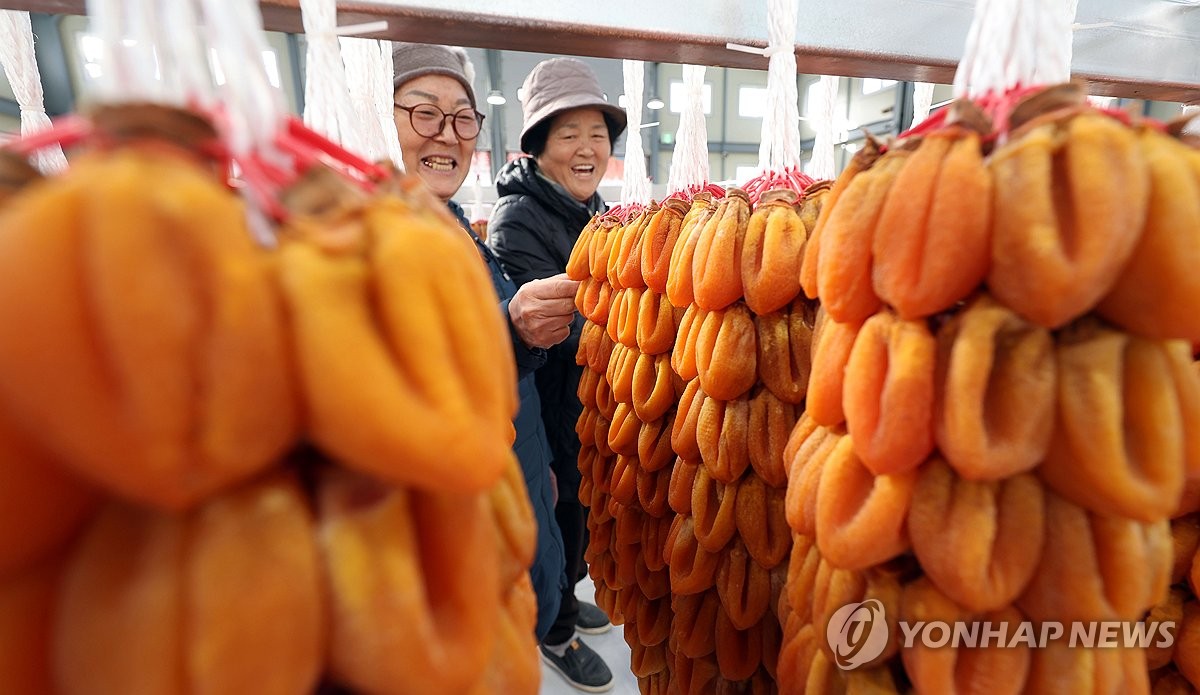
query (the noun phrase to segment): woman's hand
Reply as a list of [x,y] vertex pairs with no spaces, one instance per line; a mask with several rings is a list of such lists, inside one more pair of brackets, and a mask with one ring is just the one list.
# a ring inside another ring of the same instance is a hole
[[520,287],[508,306],[509,316],[519,338],[530,348],[548,348],[563,341],[570,334],[570,326],[575,313],[574,298],[578,288],[578,281],[571,280],[563,273],[548,278],[532,280]]

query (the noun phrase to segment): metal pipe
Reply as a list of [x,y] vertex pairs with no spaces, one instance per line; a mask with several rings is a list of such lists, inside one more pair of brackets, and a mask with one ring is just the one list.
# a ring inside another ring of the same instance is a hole
[[[505,122],[503,105],[489,105],[489,122],[491,137],[491,164],[493,182],[500,170],[506,163]],[[488,92],[498,91],[503,95],[503,88],[500,50],[486,49],[488,80]]]
[[913,82],[904,81],[896,85],[895,103],[893,116],[895,133],[899,134],[904,132],[910,128],[914,117],[914,94],[915,86]]
[[721,175],[719,180],[727,180],[727,157],[728,153],[727,146],[727,97],[729,73],[729,68],[722,68],[721,111],[721,127],[720,150]]
[[75,110],[76,100],[68,64],[69,59],[61,30],[61,17],[52,15],[33,12],[30,16],[32,30],[35,37],[34,49],[43,87],[45,108],[48,116],[56,116],[66,114]]
[[[650,159],[649,164],[650,178],[653,183],[666,183],[658,181],[658,173],[662,148],[659,123],[660,119],[657,116],[657,111],[647,115],[651,122],[657,123],[649,128],[650,144],[648,150]],[[658,83],[659,77],[659,65],[656,61],[646,62],[647,77],[643,83],[650,85],[650,91],[643,97],[658,97],[660,88]]]
[[300,35],[293,33],[287,33],[286,38],[289,57],[290,74],[294,93],[296,98],[297,113],[303,114],[305,105],[305,84],[302,75],[302,57],[306,54],[301,45]]

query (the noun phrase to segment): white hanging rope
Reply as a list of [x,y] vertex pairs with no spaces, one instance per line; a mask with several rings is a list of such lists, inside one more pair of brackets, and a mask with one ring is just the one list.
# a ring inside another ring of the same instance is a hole
[[680,116],[668,179],[668,192],[673,193],[709,182],[709,167],[707,133],[707,125],[703,109],[704,66],[684,65],[682,69],[685,101]]
[[[980,95],[988,91],[1004,91],[1010,78],[1006,71],[1009,67],[1008,56],[1012,53],[1015,37],[1019,30],[1016,27],[1018,10],[1013,0],[991,0],[987,5],[987,23],[980,35],[983,39],[981,50],[985,52],[983,58],[979,63],[979,72],[973,77],[970,87],[973,95]],[[1012,12],[1006,14],[1000,10],[1012,7]]]
[[1079,0],[1065,0],[1067,16],[1069,17],[1070,27],[1072,38],[1064,44],[1066,52],[1065,59],[1069,75],[1071,66],[1073,63],[1073,41],[1076,28],[1075,19],[1076,21]]
[[343,38],[339,40],[346,84],[349,94],[349,103],[353,118],[352,123],[340,122],[340,129],[358,131],[357,141],[361,149],[360,154],[371,161],[380,161],[388,156],[383,124],[378,113],[378,107],[380,88],[391,84],[383,72],[379,59],[380,53],[377,39]]
[[[2,10],[0,14],[0,62],[20,108],[22,135],[28,135],[51,127],[51,122],[45,111],[43,90],[38,66],[36,61],[31,23],[28,12]],[[47,175],[63,171],[68,164],[60,146],[55,145],[37,152],[34,162],[38,169]]]
[[347,76],[339,43],[336,13],[336,0],[299,0],[307,42],[304,122],[312,129],[353,152],[365,152],[364,134],[347,87]]
[[1002,30],[1000,24],[1003,19],[994,9],[1005,0],[977,0],[975,11],[964,49],[963,57],[957,69],[954,81],[954,95],[956,99],[985,94],[989,91],[1001,88],[1003,81],[1001,54],[1007,51],[1008,43],[1001,43]]
[[198,28],[200,24],[195,0],[154,0],[157,15],[155,44],[159,62],[161,83],[160,95],[162,102],[184,107],[193,107],[207,112],[217,104],[208,65],[207,47],[202,41]]
[[226,131],[230,148],[236,154],[245,154],[257,149],[262,156],[270,156],[272,152],[269,146],[287,115],[282,92],[271,83],[263,62],[263,53],[269,49],[263,33],[262,19],[257,2],[253,0],[200,0],[207,42],[214,48],[218,64],[226,80],[220,88],[225,106]]
[[1078,0],[978,0],[961,62],[955,76],[954,98],[978,97],[990,92],[1001,93],[1020,85],[1027,86],[1063,83],[1069,80],[1072,55],[1073,25]]
[[1037,31],[1036,36],[1037,47],[1036,56],[1032,70],[1032,84],[1058,84],[1070,81],[1073,50],[1073,27],[1078,0],[1056,0],[1049,2],[1042,0],[1043,4],[1035,5],[1026,1],[1025,11],[1036,16]]
[[1184,126],[1181,131],[1182,134],[1193,137],[1200,137],[1200,119],[1195,118],[1200,115],[1200,105],[1192,104],[1184,104],[1181,110],[1183,117],[1191,119]]
[[404,171],[403,159],[394,118],[394,91],[393,87],[394,65],[392,58],[392,41],[378,41],[378,48],[380,52],[377,60],[380,67],[379,73],[384,77],[376,87],[376,104],[377,116],[380,121],[384,137],[387,155],[399,171]]
[[121,31],[120,3],[116,0],[87,0],[86,7],[89,24],[90,34],[99,50],[96,61],[99,71],[88,87],[91,98],[98,101],[111,100],[115,95],[117,86],[120,81],[117,72],[119,68],[116,58],[122,36]]
[[768,15],[769,59],[766,108],[763,120],[759,154],[759,166],[762,171],[781,171],[787,167],[799,168],[801,161],[798,102],[794,41],[798,12],[798,0],[768,0]]
[[646,205],[651,202],[651,188],[647,173],[641,129],[644,86],[644,62],[634,60],[623,60],[623,79],[626,102],[627,123],[623,181],[621,197],[622,202],[627,204]]
[[159,101],[163,90],[158,74],[158,60],[154,46],[157,25],[153,0],[88,0],[87,8],[93,33],[100,41],[101,53],[98,65],[101,72],[89,91],[95,100],[108,102],[138,100]]
[[914,107],[914,114],[912,122],[912,126],[918,125],[928,117],[932,106],[932,102],[934,87],[933,83],[917,83],[914,87],[913,101]]
[[[292,159],[277,150],[275,140],[287,117],[282,90],[271,83],[263,58],[269,47],[265,38],[260,10],[256,0],[199,0],[205,37],[215,54],[212,68],[224,76],[224,83],[218,86],[222,105],[218,120],[223,138],[234,157],[258,158],[272,165],[287,169]],[[251,233],[260,244],[271,248],[276,242],[272,224],[254,196],[249,194],[245,208],[248,225]],[[247,186],[243,190],[250,194],[252,186]]]
[[127,71],[136,75],[133,85],[134,91],[130,96],[156,102],[162,102],[165,91],[159,65],[158,50],[158,22],[154,0],[127,0],[122,4],[125,13],[126,39],[122,44],[124,57],[130,64]]
[[836,177],[835,144],[834,140],[836,104],[839,85],[839,78],[835,76],[822,76],[819,80],[814,102],[808,112],[812,115],[815,134],[813,151],[807,173],[816,180],[831,179]]

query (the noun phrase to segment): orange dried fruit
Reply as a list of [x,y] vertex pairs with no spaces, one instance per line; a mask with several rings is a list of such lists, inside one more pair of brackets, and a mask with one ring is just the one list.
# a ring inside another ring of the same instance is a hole
[[750,408],[746,397],[726,402],[710,397],[704,400],[696,428],[696,439],[701,457],[707,470],[713,478],[727,484],[734,483],[749,467],[749,420]]
[[1150,192],[1148,165],[1136,132],[1104,114],[1084,110],[1045,122],[1033,121],[1013,133],[1010,141],[992,153],[988,162],[994,178],[992,265],[986,283],[993,294],[1009,307],[1036,324],[1056,328],[1089,311],[1110,291],[1135,250],[1145,224]]
[[883,475],[874,475],[857,456],[854,449],[853,435],[841,439],[834,448],[824,466],[817,495],[816,516],[816,537],[822,554],[833,566],[844,569],[862,569],[887,561],[908,549],[910,542],[906,523],[918,475],[918,469]]
[[[293,442],[299,431],[299,404],[283,309],[267,253],[251,237],[240,200],[184,150],[163,140],[106,151],[94,150],[72,161],[70,171],[29,187],[5,203],[0,244],[0,312],[5,326],[17,327],[0,346],[0,405],[35,446],[109,492],[163,509],[182,510],[265,469]],[[487,456],[478,469],[487,476]]]
[[665,416],[667,412],[676,402],[674,378],[670,365],[670,357],[666,354],[651,355],[642,353],[635,364],[632,389],[633,406],[637,416],[643,422],[654,422]]
[[806,396],[806,411],[818,425],[837,426],[845,422],[843,395],[847,365],[862,324],[846,324],[833,321],[823,308],[818,311],[812,339],[812,364]]
[[4,417],[0,415],[0,576],[35,563],[47,557],[69,541],[93,513],[100,501],[97,491],[16,431]]
[[1085,324],[1060,337],[1058,351],[1057,423],[1048,453],[1039,471],[1048,486],[1067,499],[1099,513],[1125,516],[1148,522],[1166,518],[1178,507],[1186,474],[1183,422],[1179,391],[1168,343],[1145,340],[1115,331]]
[[1044,458],[1054,427],[1057,369],[1053,339],[1046,330],[1027,323],[1011,311],[984,294],[939,330],[936,385],[935,438],[940,450],[959,475],[969,480],[996,480],[1032,469]]
[[879,309],[881,302],[874,289],[872,279],[873,245],[884,204],[898,174],[905,165],[911,153],[905,150],[891,149],[867,169],[853,176],[831,210],[828,218],[819,223],[820,262],[817,271],[817,284],[822,305],[834,320],[845,323],[860,323]]
[[1144,523],[1129,519],[1092,513],[1048,491],[1046,497],[1046,537],[1037,569],[1016,604],[1030,619],[1037,621],[1055,620],[1059,621],[1136,620],[1166,596],[1172,563],[1169,522]]
[[1138,132],[1140,148],[1148,166],[1149,190],[1144,230],[1128,262],[1121,271],[1111,291],[1096,308],[1099,314],[1132,332],[1152,338],[1200,340],[1200,277],[1194,271],[1200,261],[1200,236],[1178,232],[1182,229],[1196,229],[1200,222],[1200,154],[1192,148],[1147,126]]
[[[495,539],[489,523],[486,499],[481,496],[385,488],[366,478],[339,471],[329,471],[319,484],[320,531],[333,611],[329,672],[347,686],[383,693],[461,692],[482,676],[497,637],[493,627],[501,611],[497,600],[479,601],[479,587],[498,586]],[[381,553],[392,560],[385,564],[372,559]],[[388,629],[403,622],[405,630]]]
[[164,514],[112,502],[97,515],[66,557],[54,612],[53,663],[57,692],[98,694],[260,692],[293,695],[312,692],[319,678],[326,647],[326,608],[312,518],[300,487],[288,476],[278,475],[227,491],[187,515]]
[[740,539],[736,539],[722,556],[716,575],[716,589],[724,611],[734,628],[744,631],[753,628],[767,615],[771,594],[770,575],[768,570],[755,562]]
[[676,462],[671,472],[671,479],[668,496],[669,507],[680,516],[690,516],[692,512],[692,499],[697,479],[704,464],[698,460],[690,460],[680,457]]
[[720,553],[737,532],[736,519],[736,503],[738,496],[739,481],[726,485],[712,478],[704,466],[697,473],[693,484],[691,504],[690,508],[694,523],[694,532],[698,543],[706,550],[713,553]]
[[676,455],[671,446],[671,436],[677,412],[672,410],[665,416],[657,420],[643,423],[639,434],[637,451],[642,469],[648,472],[657,471],[664,469],[671,465],[675,460]]
[[869,470],[876,474],[889,474],[911,470],[920,464],[933,449],[933,419],[936,342],[924,322],[903,321],[885,312],[870,317],[859,332],[846,365],[843,401],[848,431],[852,438],[855,452]]
[[695,337],[695,355],[698,377],[706,394],[714,398],[725,400],[733,400],[746,393],[754,384],[757,378],[757,334],[752,316],[745,304],[738,303],[722,311],[711,311],[705,315],[701,328]]
[[787,305],[801,293],[799,270],[808,233],[800,217],[798,209],[800,196],[791,189],[767,191],[761,195],[749,219],[741,255],[741,279],[747,304],[755,314],[769,314]]
[[677,653],[691,659],[699,659],[713,653],[716,649],[715,638],[717,616],[722,610],[719,596],[715,588],[690,595],[674,593],[670,599],[674,616],[672,634],[676,641]]
[[601,219],[600,215],[594,215],[581,231],[573,247],[565,268],[566,273],[571,280],[583,281],[591,277],[589,253],[593,237],[599,226]]
[[677,331],[675,311],[664,293],[647,291],[641,294],[639,307],[637,312],[636,345],[643,353],[654,355],[670,352],[675,344]]
[[749,438],[749,457],[752,468],[768,485],[781,489],[787,485],[787,474],[783,452],[799,415],[799,407],[780,400],[768,389],[762,388],[750,398],[749,431],[755,434]]
[[705,393],[701,390],[699,380],[689,382],[680,398],[671,433],[671,446],[678,456],[690,459],[701,459],[701,451],[698,441],[698,430],[704,406],[708,399]]
[[654,214],[645,231],[641,249],[641,266],[642,274],[647,286],[657,294],[666,294],[667,284],[672,254],[683,227],[684,221],[692,206],[688,202],[675,198],[670,198],[663,202],[662,207]]
[[923,136],[892,184],[876,224],[873,245],[873,286],[875,293],[904,319],[929,316],[950,308],[980,285],[989,267],[992,193],[991,173],[984,165],[979,134],[967,128],[951,126]]
[[738,534],[753,559],[766,570],[770,570],[781,564],[787,557],[792,545],[791,530],[787,522],[785,508],[785,489],[771,486],[755,474],[748,474],[742,478],[737,486],[737,501],[735,507]]
[[815,305],[802,298],[777,312],[754,317],[757,341],[757,360],[758,378],[779,400],[796,405],[803,403],[808,387],[812,364],[813,333],[816,317]]
[[[855,153],[850,162],[830,188],[811,193],[806,191],[806,201],[801,213],[806,222],[812,218],[810,200],[815,208],[819,205],[819,213],[814,226],[810,228],[809,238],[805,246],[800,275],[801,285],[808,299],[817,299],[819,295],[819,282],[822,247],[827,227],[840,199],[854,180],[865,171],[869,170],[881,155],[881,147],[874,138],[868,137],[862,149]],[[862,194],[856,193],[856,198],[860,198]]]
[[[901,650],[905,669],[918,692],[960,694],[1023,694],[1037,650],[1022,642],[1008,646],[1024,616],[1012,606],[1006,606],[994,612],[976,613],[962,607],[945,595],[927,578],[921,578],[904,587],[901,610],[902,618],[912,624],[922,621],[928,623],[941,622],[953,628],[960,621],[970,623],[966,628],[974,631],[973,639],[969,632],[963,639],[962,647],[954,641],[939,647],[928,646],[920,637],[914,640],[912,647]],[[996,631],[1000,625],[1004,625],[1004,635],[988,634],[985,629]]]
[[57,586],[62,564],[60,559],[53,558],[12,571],[0,573],[0,680],[7,692],[24,695],[56,695],[57,691],[51,665],[52,629]]
[[681,308],[694,304],[693,266],[696,250],[701,234],[716,210],[716,206],[710,193],[700,192],[693,197],[689,210],[684,218],[678,238],[672,251],[666,289],[668,297],[673,306]]
[[941,459],[936,456],[923,465],[914,491],[907,521],[914,551],[929,579],[948,597],[971,612],[997,611],[1013,602],[1029,583],[1041,558],[1045,529],[1045,503],[1042,485],[1032,474],[1020,474],[995,482],[975,482],[961,478]]
[[671,359],[672,368],[679,377],[685,380],[694,380],[698,375],[697,348],[697,339],[708,314],[693,304],[687,307],[680,321]]
[[741,265],[742,248],[751,214],[749,198],[744,191],[734,188],[728,190],[711,217],[700,231],[696,241],[692,266],[692,282],[695,303],[703,309],[711,311],[724,309],[743,296]]

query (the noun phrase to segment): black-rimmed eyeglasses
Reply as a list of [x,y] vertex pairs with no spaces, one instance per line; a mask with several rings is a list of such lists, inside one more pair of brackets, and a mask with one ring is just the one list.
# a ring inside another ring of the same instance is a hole
[[460,140],[473,140],[479,135],[484,117],[482,113],[470,108],[466,108],[451,114],[446,113],[433,104],[419,104],[412,106],[406,106],[396,103],[394,107],[408,112],[411,125],[416,133],[427,138],[436,137],[444,129],[446,120],[450,119],[454,132]]

